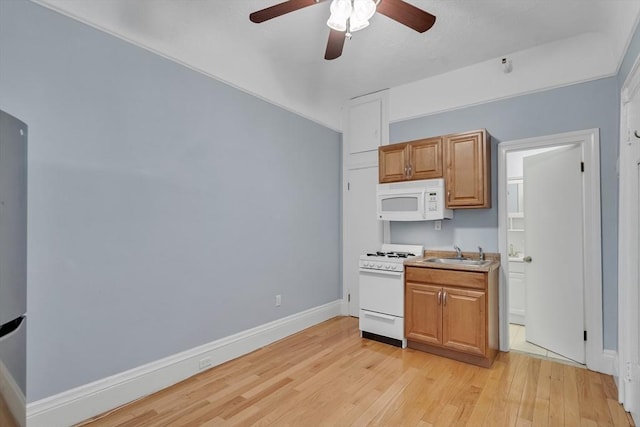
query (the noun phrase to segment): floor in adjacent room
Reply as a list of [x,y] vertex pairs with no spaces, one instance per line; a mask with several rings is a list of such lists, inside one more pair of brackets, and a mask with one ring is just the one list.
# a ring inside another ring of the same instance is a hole
[[526,330],[525,326],[516,324],[509,324],[510,342],[510,349],[516,351],[542,357],[548,358],[552,360],[570,364],[580,367],[581,365],[576,362],[561,355],[548,350],[526,341],[525,337]]

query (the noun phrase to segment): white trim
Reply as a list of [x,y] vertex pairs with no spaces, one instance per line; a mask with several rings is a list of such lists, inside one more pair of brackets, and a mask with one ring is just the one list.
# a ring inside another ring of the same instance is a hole
[[[630,328],[632,324],[637,325],[637,314],[633,312],[637,307],[637,291],[633,289],[637,284],[632,283],[633,273],[630,268],[629,257],[618,255],[618,359],[617,368],[620,375],[625,372],[625,363],[631,361],[634,356],[634,342],[637,338],[633,336],[639,332]],[[618,253],[628,255],[633,247],[630,222],[638,218],[632,218],[627,214],[629,210],[630,182],[634,178],[633,171],[629,170],[628,163],[624,161],[619,161]],[[628,119],[628,105],[640,88],[640,55],[638,55],[621,89],[620,120],[620,132],[619,159],[626,155],[632,140]],[[628,408],[632,404],[633,396],[627,397],[626,386],[627,382],[622,378],[618,378],[618,400]]]
[[25,396],[6,366],[0,358],[0,394],[7,405],[10,412],[21,427],[26,426],[25,411],[26,400]]
[[69,18],[135,46],[178,64],[191,70],[225,84],[244,93],[248,94],[268,103],[306,119],[337,132],[341,132],[341,129],[337,128],[334,122],[330,122],[325,120],[320,120],[316,117],[296,110],[287,105],[250,90],[196,66],[190,64],[169,54],[162,52],[135,40],[85,19],[66,10],[59,9],[54,5],[46,3],[41,0],[30,0],[31,2],[61,15]]
[[[603,346],[602,279],[600,195],[599,129],[584,130],[504,142],[498,145],[498,228],[499,248],[502,259],[508,259],[507,240],[507,181],[506,160],[508,152],[578,143],[582,147],[585,165],[584,180],[584,267],[585,289],[584,297],[585,309],[585,327],[589,334],[586,346],[586,365],[589,369],[608,374],[613,373],[613,365]],[[500,343],[502,351],[509,351],[508,314],[508,290],[506,273],[502,267],[500,291]]]
[[340,315],[341,299],[332,302],[250,329],[135,368],[28,404],[27,409],[27,420],[29,427],[62,427],[71,425],[147,395],[177,383],[200,372],[199,361],[206,357],[211,358],[213,367],[253,351],[304,329]]

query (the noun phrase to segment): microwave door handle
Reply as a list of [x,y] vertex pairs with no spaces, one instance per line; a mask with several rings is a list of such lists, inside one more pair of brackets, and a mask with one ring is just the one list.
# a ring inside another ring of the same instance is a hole
[[427,215],[427,206],[426,193],[426,189],[423,189],[422,192],[422,199],[423,209],[422,213],[423,219],[426,219]]

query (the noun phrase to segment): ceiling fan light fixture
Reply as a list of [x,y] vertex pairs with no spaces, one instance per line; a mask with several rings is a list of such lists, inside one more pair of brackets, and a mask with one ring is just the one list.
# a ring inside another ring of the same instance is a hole
[[342,32],[346,31],[353,32],[366,28],[369,24],[369,19],[376,13],[376,2],[373,0],[332,0],[330,7],[331,14],[327,24],[331,29]]
[[358,31],[365,28],[370,25],[368,20],[359,20],[356,18],[352,17],[349,21],[349,28],[350,32],[353,32]]
[[376,4],[374,0],[353,0],[353,6],[351,16],[351,20],[355,20],[359,22],[367,21],[375,14],[376,10]]
[[341,19],[336,17],[332,14],[327,22],[327,24],[331,29],[342,32],[346,31],[347,24],[347,20],[345,19]]

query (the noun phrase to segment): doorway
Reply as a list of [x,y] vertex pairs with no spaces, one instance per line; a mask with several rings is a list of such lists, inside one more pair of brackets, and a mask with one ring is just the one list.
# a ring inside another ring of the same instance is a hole
[[[574,145],[507,152],[507,234],[508,260],[505,264],[509,292],[508,311],[510,350],[521,352],[569,363],[584,364],[584,342],[578,336],[583,333],[583,289],[582,276],[574,273],[583,270],[582,251],[572,251],[560,261],[544,249],[547,245],[558,246],[568,241],[581,243],[582,222],[573,220],[582,216],[581,200],[582,190],[581,174],[577,167],[581,160],[581,147]],[[564,298],[576,302],[565,309],[548,310],[555,303],[562,304],[562,298],[547,299],[547,294],[557,294],[560,290],[568,294]],[[556,312],[562,318],[556,319],[548,314]],[[557,289],[557,282],[563,283],[562,289]],[[560,210],[565,219],[558,215]]]
[[[511,341],[519,338],[510,332],[510,301],[513,297],[509,281],[509,257],[527,259],[525,234],[526,228],[544,230],[548,227],[556,227],[561,223],[566,223],[568,219],[560,219],[553,197],[545,202],[551,205],[544,208],[536,206],[537,210],[546,212],[548,219],[539,224],[529,221],[525,213],[509,216],[509,206],[513,212],[514,202],[513,191],[521,188],[525,210],[527,205],[527,187],[536,188],[534,181],[525,187],[526,180],[521,172],[522,186],[518,187],[514,181],[510,182],[507,164],[508,156],[536,149],[556,150],[569,158],[578,159],[577,169],[584,163],[584,173],[578,170],[579,210],[570,215],[580,217],[575,219],[580,225],[578,236],[571,237],[571,250],[581,256],[575,272],[581,279],[577,284],[582,310],[569,315],[563,312],[562,300],[575,297],[575,287],[569,292],[547,294],[547,298],[558,297],[552,325],[564,324],[569,317],[573,320],[572,337],[583,339],[583,332],[588,330],[588,338],[583,347],[583,362],[589,369],[610,373],[602,348],[602,315],[600,217],[599,129],[586,130],[507,142],[499,144],[498,167],[499,246],[503,263],[500,291],[500,346],[502,351],[510,351]],[[531,266],[537,264],[534,276],[538,275],[537,283],[544,282],[543,275],[556,274],[553,269],[560,268],[557,273],[567,275],[567,270],[562,271],[562,265],[551,265],[547,253],[555,249],[558,253],[555,257],[562,258],[565,246],[550,245],[543,253],[539,252],[533,257],[533,261],[520,271],[528,273],[527,269],[534,270]],[[530,302],[522,304],[521,323],[526,323],[528,318],[537,319],[528,326],[539,326],[535,335],[540,336],[540,329],[556,329],[544,324],[547,320],[532,315],[535,307]],[[532,158],[539,157],[544,161],[559,162],[560,155],[552,152],[529,156]],[[555,184],[547,183],[539,185],[541,191],[528,191],[540,197],[547,197],[545,189],[555,188]],[[514,229],[521,230],[520,245],[514,244],[517,240]],[[543,351],[549,351],[546,337],[543,333]],[[552,304],[546,305],[537,311],[552,310]],[[557,177],[553,183],[569,181]],[[558,163],[557,170],[562,171],[562,163]],[[528,233],[532,247],[534,238]],[[509,228],[513,229],[510,244]],[[540,203],[538,198],[529,204]],[[531,315],[526,315],[527,307],[531,311]],[[525,277],[521,286],[527,286]],[[556,343],[563,339],[555,336]],[[573,354],[573,358],[581,358]]]

